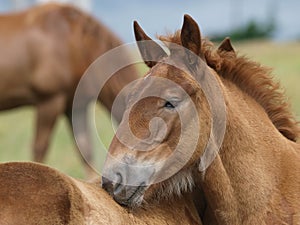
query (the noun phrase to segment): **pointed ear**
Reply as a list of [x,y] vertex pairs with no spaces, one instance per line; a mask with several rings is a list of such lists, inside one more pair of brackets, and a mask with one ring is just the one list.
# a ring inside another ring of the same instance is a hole
[[[201,51],[201,37],[200,30],[198,25],[191,16],[187,15],[184,15],[184,21],[181,32],[181,40],[183,47],[184,47],[191,51],[196,55],[201,57],[204,58]],[[196,60],[189,57],[190,63],[195,63],[192,61]]]
[[135,20],[134,23],[134,32],[138,47],[142,57],[146,65],[151,68],[152,67],[162,58],[167,56],[166,52],[155,42],[149,37],[147,36],[143,30]]
[[218,48],[218,52],[219,51],[234,52],[233,53],[235,52],[233,47],[232,46],[231,42],[229,37],[226,37],[222,42]]

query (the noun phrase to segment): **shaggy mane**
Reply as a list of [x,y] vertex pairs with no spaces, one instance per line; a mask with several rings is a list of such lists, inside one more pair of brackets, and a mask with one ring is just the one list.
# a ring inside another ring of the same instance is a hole
[[[282,135],[291,140],[296,142],[299,138],[300,134],[300,129],[294,115],[291,111],[290,106],[284,93],[280,86],[279,82],[274,82],[271,69],[264,67],[258,63],[254,62],[243,56],[237,56],[234,52],[230,52],[214,50],[214,46],[208,39],[202,39],[202,43],[201,50],[205,57],[208,65],[212,68],[222,77],[234,83],[243,91],[253,98],[262,106],[272,122]],[[159,36],[159,39],[164,42],[170,42],[181,45],[180,31],[176,31],[174,35]]]

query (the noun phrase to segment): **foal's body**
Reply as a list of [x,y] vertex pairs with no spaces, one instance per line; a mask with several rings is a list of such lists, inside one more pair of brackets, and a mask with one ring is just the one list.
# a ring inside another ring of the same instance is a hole
[[[59,115],[66,114],[72,126],[72,102],[77,84],[90,64],[98,57],[107,51],[122,44],[116,36],[104,26],[90,16],[71,6],[55,4],[45,4],[25,11],[14,14],[0,15],[0,22],[0,111],[24,105],[35,105],[37,109],[37,116],[36,135],[34,145],[34,160],[40,162],[44,160],[50,137],[55,123]],[[76,125],[79,131],[77,135],[79,143],[82,148],[85,159],[91,162],[92,155],[87,120],[87,107],[92,98],[100,90],[95,81],[95,86],[86,87],[86,92],[82,94],[85,100],[74,109],[78,115]],[[119,72],[108,81],[100,93],[99,99],[109,111],[110,111],[115,97],[124,86],[138,77],[136,71],[131,66]],[[121,120],[123,111],[121,110],[114,115],[117,121]]]
[[191,202],[191,197],[187,195],[168,201],[161,203],[149,204],[148,209],[139,209],[134,212],[128,211],[117,204],[112,199],[100,186],[100,182],[87,183],[72,178],[46,166],[32,163],[8,163],[4,164],[0,164],[0,212],[1,224],[10,225],[32,225],[36,224],[43,225],[81,225],[85,224],[100,225],[122,225],[126,224],[137,225],[144,225],[148,224],[155,225],[175,225],[179,224],[188,225],[202,225],[197,214],[196,210]]
[[[158,45],[148,37],[137,23],[134,24],[135,34],[138,44],[143,59],[150,69],[145,79],[135,86],[135,96],[124,115],[130,115],[123,118],[116,135],[111,144],[108,157],[104,168],[103,187],[112,194],[118,203],[131,207],[141,205],[143,198],[148,202],[154,199],[160,199],[191,190],[194,196],[194,200],[204,224],[234,225],[245,224],[300,224],[300,145],[296,141],[300,136],[299,127],[278,84],[273,81],[268,70],[256,63],[235,54],[229,40],[225,40],[217,51],[212,51],[212,44],[201,37],[198,25],[190,16],[186,15],[181,31],[172,36],[160,38],[166,41],[170,51],[170,56]],[[222,129],[221,124],[226,122],[226,128],[220,149],[218,147],[218,134],[212,125],[217,124],[217,128]],[[177,83],[180,88],[154,81],[163,78]],[[204,150],[217,155],[202,171],[209,157],[205,157]],[[163,180],[157,179],[174,168],[179,172]],[[224,99],[226,114],[226,120],[222,118],[222,103],[219,99]],[[192,151],[193,154],[183,166],[182,159]],[[134,139],[126,130],[128,125],[138,139]],[[153,90],[160,94],[159,98],[152,97]],[[199,133],[196,144],[192,143],[198,131]],[[210,106],[208,97],[204,93],[210,93]],[[131,165],[137,171],[133,175]],[[137,140],[129,143],[123,140]],[[197,112],[193,113],[193,105]],[[216,91],[219,86],[221,93]],[[182,140],[182,146],[178,144]],[[164,162],[155,164],[152,162]]]

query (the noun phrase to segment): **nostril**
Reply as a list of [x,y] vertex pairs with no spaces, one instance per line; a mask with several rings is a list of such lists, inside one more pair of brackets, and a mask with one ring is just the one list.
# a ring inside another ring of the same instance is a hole
[[120,191],[121,193],[122,187],[122,181],[123,181],[121,173],[117,172],[116,175],[116,182],[114,186],[114,195],[117,195]]
[[119,192],[122,188],[123,178],[121,173],[120,172],[116,172],[109,175],[112,177],[108,178],[102,175],[102,188],[108,192],[110,194],[114,194]]
[[121,184],[122,182],[122,176],[120,172],[117,172],[116,175],[116,183]]

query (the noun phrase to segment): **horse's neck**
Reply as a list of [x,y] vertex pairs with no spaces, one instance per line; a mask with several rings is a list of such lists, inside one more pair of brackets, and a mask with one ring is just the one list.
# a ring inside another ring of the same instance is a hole
[[[123,67],[131,56],[129,52],[124,52],[124,48],[119,48],[123,50],[118,51],[118,54],[115,53],[114,60],[110,59],[108,63],[102,67],[105,69],[98,69],[96,77],[101,80],[100,84],[104,81],[106,82],[101,91],[98,100],[100,100],[105,107],[111,112],[114,101],[117,95],[119,99],[118,104],[115,104],[116,107],[112,113],[117,122],[121,121],[126,106],[125,103],[125,96],[124,89],[120,96],[121,90],[132,81],[139,78],[137,69],[134,64],[126,67]],[[112,56],[112,51],[110,54],[108,52],[114,48],[120,47],[123,44],[121,40],[105,27],[100,24],[98,28],[100,30],[98,36],[99,40],[95,42],[87,42],[89,46],[83,46],[84,50],[88,50],[92,49],[95,51],[87,51],[87,55],[91,54],[88,60],[85,68],[93,62],[98,57],[100,57],[100,63]],[[95,93],[99,93],[99,82],[93,82],[94,84],[89,86],[89,88],[92,86]],[[113,76],[111,76],[111,72],[114,72]],[[103,78],[109,78],[107,81]],[[107,56],[103,53],[108,53]],[[113,67],[116,71],[112,70]]]
[[[286,168],[281,168],[282,159],[287,153],[299,159],[299,154],[294,150],[290,141],[289,141],[278,132],[262,108],[252,99],[232,84],[228,84],[225,88],[225,97],[227,109],[227,122],[226,132],[222,147],[216,158],[205,173],[204,179],[200,182],[204,192],[205,198],[210,208],[214,211],[216,219],[219,223],[226,224],[240,224],[244,221],[257,221],[265,219],[263,216],[269,206],[270,199],[274,200],[280,198],[279,187],[280,175],[285,173]],[[249,215],[254,215],[251,219]]]
[[[99,99],[110,112],[114,103],[116,106],[112,112],[113,116],[119,124],[121,120],[126,107],[126,97],[128,94],[129,89],[124,88],[133,81],[139,78],[138,71],[135,64],[124,67],[123,66],[130,56],[129,52],[124,53],[124,51],[118,55],[114,62],[110,62],[110,65],[112,68],[115,67],[119,69],[113,76],[111,76],[102,89]],[[118,47],[118,44],[122,45],[117,40],[116,43],[111,44],[115,47]],[[117,104],[114,101],[118,95],[118,99]],[[111,49],[107,49],[107,51],[109,50]],[[114,37],[110,38],[113,39]]]

